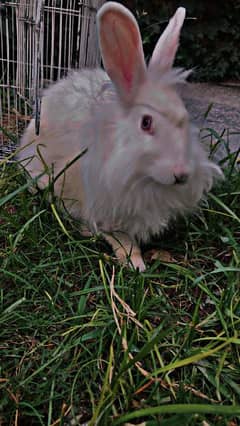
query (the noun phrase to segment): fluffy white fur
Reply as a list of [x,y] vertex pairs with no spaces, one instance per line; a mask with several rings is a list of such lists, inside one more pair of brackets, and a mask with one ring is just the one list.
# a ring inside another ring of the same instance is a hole
[[[178,9],[158,43],[148,72],[143,61],[143,51],[138,27],[135,19],[126,8],[113,2],[107,2],[98,13],[98,22],[100,45],[107,74],[99,69],[73,72],[65,79],[53,85],[45,91],[42,104],[41,128],[39,137],[34,135],[34,121],[31,122],[21,141],[22,150],[19,158],[32,177],[39,176],[44,169],[46,174],[39,179],[38,184],[40,188],[46,187],[53,170],[55,176],[86,147],[88,151],[62,174],[55,183],[55,194],[60,198],[71,215],[83,221],[91,232],[102,232],[113,247],[120,261],[124,262],[128,255],[133,266],[141,270],[145,268],[137,242],[146,241],[153,235],[159,234],[168,224],[170,219],[195,208],[204,193],[211,188],[214,178],[222,175],[218,166],[209,161],[199,142],[197,133],[189,124],[187,112],[176,91],[175,84],[182,81],[184,74],[171,68],[178,45],[180,31],[185,14],[183,8]],[[141,119],[146,115],[151,116],[153,124],[151,131],[146,132],[141,129]],[[181,185],[175,183],[175,175],[179,170],[188,175],[187,183]],[[110,41],[107,34],[111,34]],[[126,46],[126,38],[129,42]]]

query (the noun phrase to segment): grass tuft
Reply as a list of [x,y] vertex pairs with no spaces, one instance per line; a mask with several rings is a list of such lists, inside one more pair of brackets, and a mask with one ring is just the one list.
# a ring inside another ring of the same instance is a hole
[[76,223],[59,215],[54,204],[49,205],[44,194],[31,194],[28,190],[30,184],[18,164],[3,162],[0,169],[0,390],[0,423],[8,425],[107,425],[130,424],[162,425],[237,426],[240,422],[240,219],[240,174],[232,164],[233,155],[229,154],[231,158],[224,163],[226,180],[211,193],[196,215],[182,219],[160,239],[144,250],[149,269],[141,275],[116,264],[106,243],[96,238],[82,238]]

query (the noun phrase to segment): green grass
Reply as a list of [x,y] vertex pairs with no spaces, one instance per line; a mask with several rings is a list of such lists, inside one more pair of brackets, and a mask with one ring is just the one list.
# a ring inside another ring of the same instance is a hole
[[[153,242],[151,249],[158,251],[160,259],[148,263],[148,270],[142,275],[116,264],[106,243],[98,239],[82,239],[76,223],[58,218],[41,194],[32,195],[28,191],[25,175],[16,165],[3,163],[0,170],[0,367],[0,424],[23,426],[38,425],[67,425],[74,424],[103,425],[138,424],[145,421],[147,425],[199,425],[236,426],[240,421],[240,175],[230,164],[225,169],[226,181],[214,189],[198,214],[179,221],[161,240]],[[173,261],[168,263],[161,259],[163,249],[171,253]]]

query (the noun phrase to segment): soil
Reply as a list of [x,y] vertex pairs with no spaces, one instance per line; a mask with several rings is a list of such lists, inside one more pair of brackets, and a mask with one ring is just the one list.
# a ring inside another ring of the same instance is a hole
[[186,106],[194,123],[199,127],[205,129],[201,134],[204,138],[204,140],[208,146],[212,143],[216,142],[218,138],[215,135],[215,138],[210,135],[211,132],[207,129],[213,129],[224,141],[219,142],[215,157],[218,161],[227,155],[227,150],[224,143],[226,141],[232,153],[233,152],[238,152],[238,157],[240,161],[240,84],[236,83],[226,84],[198,83],[187,83],[181,90]]

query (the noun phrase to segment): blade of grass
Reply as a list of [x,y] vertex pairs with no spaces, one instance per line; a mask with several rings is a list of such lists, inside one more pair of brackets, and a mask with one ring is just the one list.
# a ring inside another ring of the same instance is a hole
[[34,178],[30,181],[29,181],[25,184],[21,186],[9,194],[0,199],[0,207],[2,206],[11,200],[15,197],[20,193],[24,191],[30,187],[40,179],[45,173],[43,173]]
[[176,361],[154,371],[152,374],[154,376],[178,368],[198,362],[201,360],[206,358],[218,352],[225,347],[230,345],[231,344],[235,344],[240,345],[240,338],[239,340],[234,338],[229,338],[223,343],[216,347],[212,349],[208,349],[208,347],[203,348],[200,352],[194,355],[181,360]]
[[101,411],[101,410],[106,403],[106,394],[109,388],[111,380],[111,377],[113,365],[113,347],[111,344],[110,348],[108,365],[103,384],[101,391],[100,398],[98,404],[95,409],[92,417],[88,424],[88,426],[94,426],[98,424],[98,418]]
[[231,217],[239,223],[240,223],[240,217],[239,217],[224,203],[218,197],[211,193],[209,193],[208,196],[224,209],[224,210],[228,212]]
[[114,426],[122,424],[134,419],[138,419],[138,420],[142,417],[165,414],[212,414],[219,415],[240,416],[240,406],[230,405],[232,406],[222,406],[206,404],[172,404],[170,405],[166,405],[148,408],[137,410],[131,413],[122,416],[118,419],[114,420],[112,424]]

